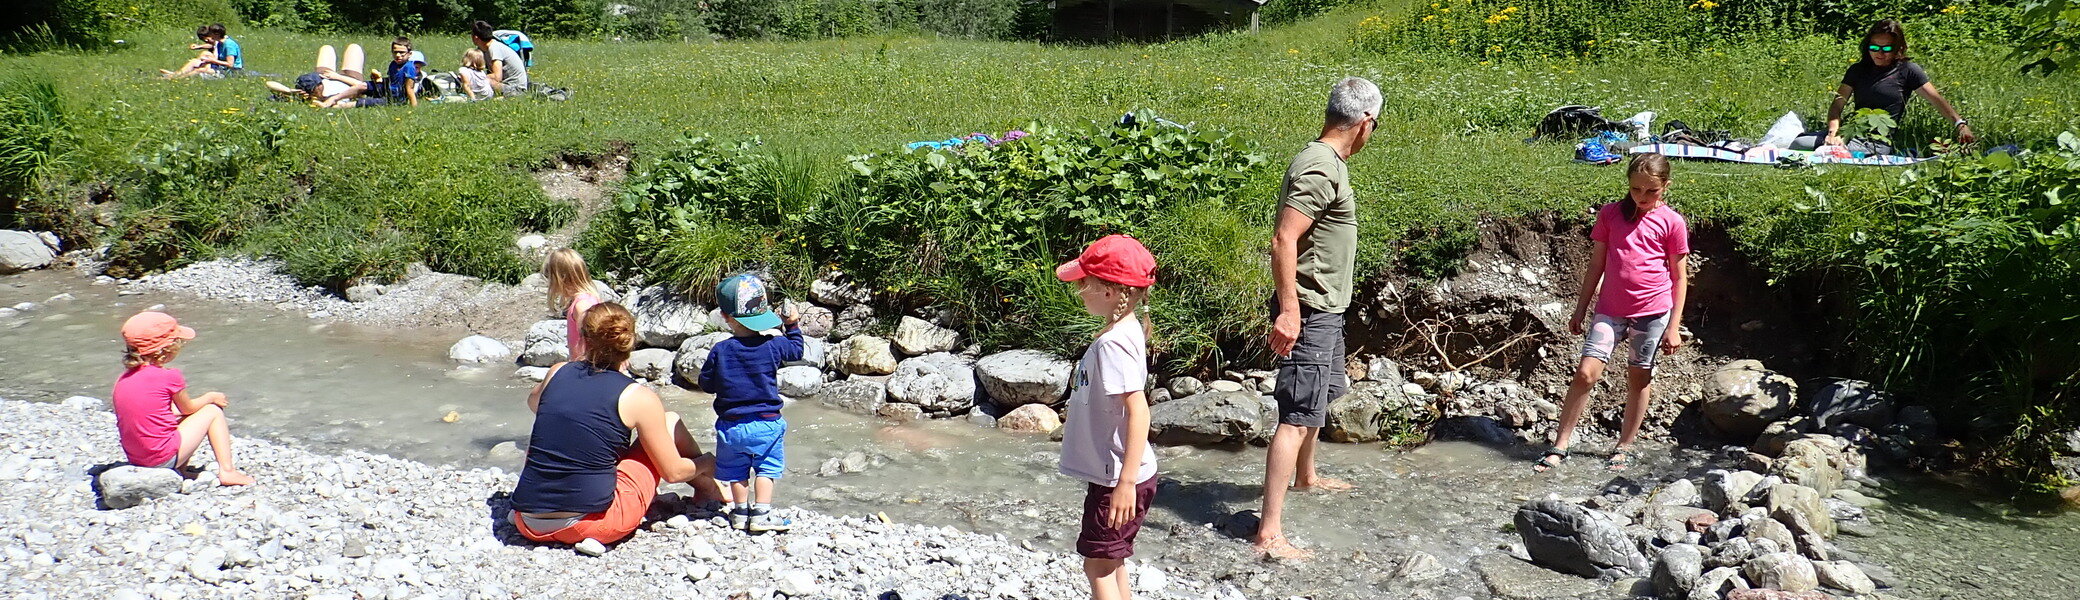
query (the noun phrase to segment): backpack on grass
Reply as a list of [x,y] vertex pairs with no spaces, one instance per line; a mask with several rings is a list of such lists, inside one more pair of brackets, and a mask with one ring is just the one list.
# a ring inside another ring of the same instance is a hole
[[1631,126],[1607,119],[1600,114],[1600,108],[1581,105],[1567,105],[1555,109],[1543,117],[1535,129],[1532,141],[1562,139],[1576,140],[1603,132],[1631,130]]
[[515,30],[496,30],[493,34],[495,40],[506,45],[517,53],[523,60],[524,66],[533,67],[535,63],[532,58],[532,52],[535,47],[528,35],[523,32]]

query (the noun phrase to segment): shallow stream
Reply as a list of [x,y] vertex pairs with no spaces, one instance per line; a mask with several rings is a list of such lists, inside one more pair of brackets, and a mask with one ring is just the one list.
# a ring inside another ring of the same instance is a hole
[[[397,330],[322,323],[263,305],[235,305],[160,292],[130,295],[66,272],[36,272],[0,278],[0,307],[31,301],[41,306],[0,323],[0,396],[49,402],[80,394],[104,399],[120,368],[119,323],[135,311],[161,304],[201,334],[172,365],[185,371],[194,391],[222,390],[232,398],[233,434],[258,435],[322,450],[363,449],[440,465],[517,467],[516,460],[486,456],[494,444],[525,439],[532,420],[523,405],[529,384],[511,376],[511,368],[457,369],[444,357],[447,346],[468,332],[459,327]],[[1360,489],[1340,495],[1296,494],[1289,500],[1288,533],[1320,556],[1297,566],[1255,562],[1245,543],[1217,532],[1216,524],[1256,505],[1263,464],[1262,449],[1164,448],[1159,456],[1163,480],[1137,559],[1197,579],[1228,579],[1253,596],[1482,598],[1487,591],[1466,566],[1474,556],[1501,551],[1516,537],[1503,528],[1523,499],[1547,494],[1586,495],[1614,480],[1593,457],[1581,456],[1554,475],[1532,477],[1525,449],[1500,449],[1464,442],[1441,442],[1402,452],[1375,445],[1321,444],[1325,474],[1350,480]],[[1060,551],[1071,551],[1083,486],[1054,473],[1059,445],[1041,437],[1013,436],[954,420],[894,426],[805,402],[789,406],[788,475],[779,488],[779,502],[836,514],[884,515],[893,520],[953,526]],[[1843,545],[1894,571],[1902,586],[1894,595],[1910,598],[2071,598],[2080,586],[2080,513],[2026,512],[2002,500],[1977,496],[1965,485],[1923,478],[1887,480],[1892,506],[1877,513],[1882,523],[1875,538],[1842,538]],[[1629,476],[1642,480],[1688,472],[1702,464],[1702,453],[1651,450]],[[1451,572],[1438,580],[1414,585],[1392,573],[1415,550],[1432,554]],[[705,395],[673,389],[665,397],[704,436],[713,417]],[[862,472],[822,475],[825,462],[856,452],[867,457]]]

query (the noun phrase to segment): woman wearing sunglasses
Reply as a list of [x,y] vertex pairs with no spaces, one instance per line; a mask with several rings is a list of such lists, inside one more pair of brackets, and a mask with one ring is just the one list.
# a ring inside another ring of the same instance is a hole
[[[1843,78],[1828,113],[1825,142],[1830,145],[1845,144],[1839,133],[1845,103],[1852,99],[1857,110],[1882,109],[1891,114],[1895,121],[1903,121],[1907,99],[1916,92],[1928,99],[1943,116],[1953,122],[1957,129],[1956,140],[1968,144],[1976,141],[1976,136],[1967,122],[1937,90],[1924,70],[1906,55],[1907,41],[1899,21],[1887,19],[1873,25],[1861,43],[1863,59],[1849,67]],[[1852,144],[1866,143],[1879,154],[1891,154],[1891,148],[1857,139]]]

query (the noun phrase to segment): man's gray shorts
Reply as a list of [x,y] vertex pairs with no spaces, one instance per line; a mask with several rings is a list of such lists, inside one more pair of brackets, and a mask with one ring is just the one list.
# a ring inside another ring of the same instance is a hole
[[1317,428],[1326,426],[1328,404],[1345,394],[1349,385],[1346,372],[1344,314],[1326,313],[1303,307],[1301,313],[1302,321],[1300,334],[1291,354],[1279,363],[1273,395],[1278,407],[1280,424]]

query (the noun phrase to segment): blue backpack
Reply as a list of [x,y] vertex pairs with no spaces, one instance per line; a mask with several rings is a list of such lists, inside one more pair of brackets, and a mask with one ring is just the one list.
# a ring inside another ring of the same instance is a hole
[[532,52],[535,47],[526,33],[515,30],[496,30],[493,38],[506,45],[520,55],[523,60],[525,66],[533,67]]

